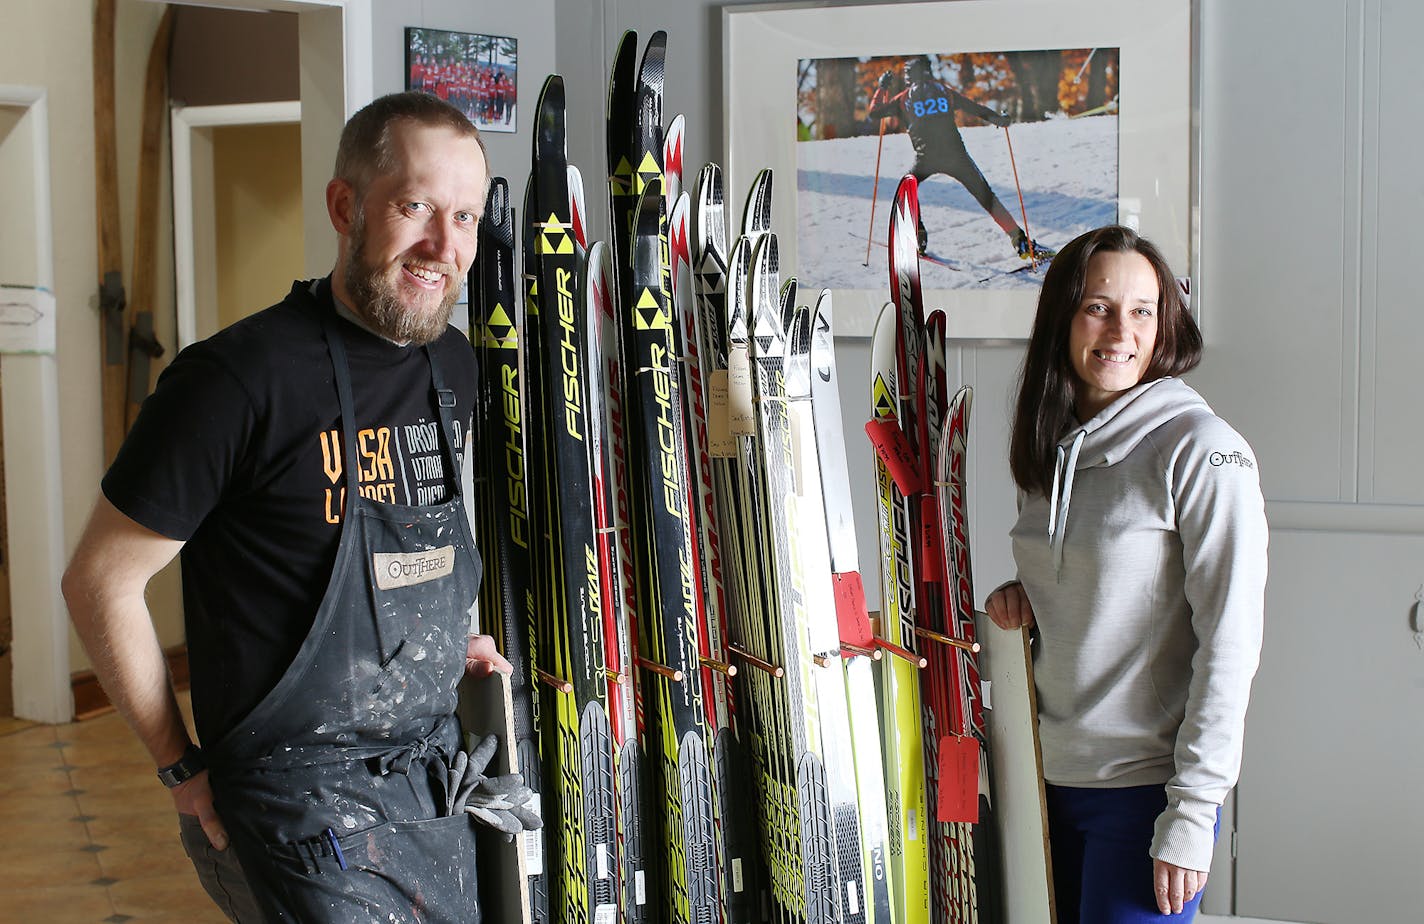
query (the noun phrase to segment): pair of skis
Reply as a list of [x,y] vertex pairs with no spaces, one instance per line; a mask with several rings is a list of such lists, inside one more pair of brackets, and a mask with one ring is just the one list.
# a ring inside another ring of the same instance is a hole
[[[839,593],[838,582],[859,587],[853,540],[848,551],[849,495],[834,378],[829,293],[822,293],[815,312],[797,305],[795,279],[780,283],[776,237],[770,230],[771,173],[763,170],[748,196],[741,235],[725,258],[723,194],[719,170],[710,164],[699,177],[696,257],[709,379],[727,407],[714,428],[714,479],[725,526],[734,649],[752,669],[740,675],[740,700],[749,706],[746,741],[753,755],[762,807],[761,832],[775,919],[797,921],[889,921],[890,902],[881,765],[873,748],[852,745],[851,703],[857,704],[857,736],[875,742],[877,725],[868,673],[872,651],[844,646],[836,611],[859,608],[859,622],[866,623],[863,593]],[[838,561],[833,573],[828,521],[836,523]],[[822,463],[838,486],[822,486]]]
[[[966,387],[947,403],[944,312],[934,311],[926,321],[921,295],[915,239],[918,211],[916,180],[907,175],[897,191],[890,226],[890,285],[893,297],[877,322],[872,362],[872,438],[876,441],[881,534],[883,631],[898,636],[898,643],[922,654],[926,667],[920,678],[918,704],[903,663],[892,664],[882,672],[882,705],[897,709],[902,721],[886,733],[885,750],[912,761],[908,713],[916,705],[922,715],[923,778],[901,767],[902,798],[921,794],[901,813],[906,836],[913,831],[910,805],[924,813],[925,846],[903,839],[906,860],[924,858],[928,887],[923,896],[912,886],[905,891],[909,920],[960,922],[997,919],[1001,900],[988,795],[987,746],[980,703],[964,495],[964,465],[970,392]],[[915,875],[907,861],[905,875]]]
[[[476,536],[484,555],[484,575],[479,603],[482,629],[493,637],[513,669],[510,677],[512,746],[516,768],[532,791],[543,794],[540,730],[541,697],[535,678],[540,633],[537,629],[538,595],[531,559],[543,547],[531,518],[526,435],[526,384],[520,372],[521,331],[526,330],[526,307],[515,277],[515,220],[505,179],[493,178],[480,228],[476,263],[470,273],[471,340],[479,360],[481,379],[471,447],[477,503]],[[550,924],[548,879],[544,871],[545,831],[521,834],[522,869],[513,873],[520,881],[521,903],[528,924]]]
[[155,337],[152,308],[157,292],[157,252],[162,131],[166,115],[168,55],[172,32],[173,10],[166,10],[160,20],[147,59],[143,98],[131,292],[125,294],[122,274],[115,90],[115,54],[116,0],[96,0],[93,33],[95,154],[96,158],[99,276],[98,302],[101,321],[102,365],[101,389],[104,459],[112,461],[150,388],[151,362],[165,352]]
[[720,810],[730,769],[723,760],[730,721],[725,685],[731,669],[722,646],[720,577],[706,555],[717,550],[715,529],[701,500],[695,407],[701,379],[691,379],[682,321],[686,296],[675,284],[676,261],[687,262],[685,242],[675,254],[670,237],[686,242],[686,209],[666,192],[680,188],[681,117],[664,137],[661,100],[666,34],[654,32],[636,68],[637,35],[630,31],[621,40],[610,79],[607,136],[616,305],[624,357],[624,415],[629,477],[628,532],[638,604],[637,659],[644,722],[643,755],[648,762],[649,818],[662,818],[659,843],[662,920],[717,923],[723,916],[723,895],[736,896],[742,889],[729,870],[745,861],[726,841]]

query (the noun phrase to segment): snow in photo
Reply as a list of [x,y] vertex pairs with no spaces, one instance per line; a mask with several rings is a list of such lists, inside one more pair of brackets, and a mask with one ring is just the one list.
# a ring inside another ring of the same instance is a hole
[[890,204],[899,177],[910,172],[919,178],[921,274],[926,289],[1004,289],[1037,287],[1044,259],[1081,232],[1117,219],[1119,156],[1118,131],[1119,56],[1117,47],[802,59],[797,68],[797,189],[799,276],[819,286],[863,290],[884,286]]

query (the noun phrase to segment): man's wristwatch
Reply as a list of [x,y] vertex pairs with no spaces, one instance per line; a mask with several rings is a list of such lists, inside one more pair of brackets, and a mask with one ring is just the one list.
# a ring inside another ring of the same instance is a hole
[[168,788],[172,788],[190,779],[207,768],[206,764],[198,747],[190,744],[178,761],[172,764],[158,769],[157,774],[160,781]]

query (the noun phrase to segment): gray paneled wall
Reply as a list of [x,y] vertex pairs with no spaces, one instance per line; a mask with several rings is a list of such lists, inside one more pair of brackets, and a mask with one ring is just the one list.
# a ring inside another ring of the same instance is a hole
[[1416,218],[1424,198],[1417,160],[1423,134],[1416,43],[1424,32],[1424,9],[1410,0],[1203,0],[1203,280],[1208,360],[1193,379],[1212,404],[1251,440],[1258,453],[1273,527],[1265,650],[1253,700],[1238,801],[1237,913],[1333,924],[1419,920],[1414,882],[1424,849],[1424,807],[1409,797],[1420,760],[1419,716],[1424,705],[1424,653],[1409,621],[1424,579],[1424,492],[1419,463],[1424,446],[1417,359],[1424,335],[1411,258],[1424,242]]

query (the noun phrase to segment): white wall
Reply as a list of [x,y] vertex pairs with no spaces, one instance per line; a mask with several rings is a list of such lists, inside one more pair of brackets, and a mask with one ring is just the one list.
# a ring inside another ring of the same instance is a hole
[[375,96],[406,89],[404,29],[408,26],[505,36],[518,39],[517,84],[517,133],[482,133],[491,163],[491,175],[507,177],[516,203],[522,202],[523,185],[530,168],[533,116],[544,78],[556,69],[554,30],[556,6],[554,0],[522,0],[513,3],[500,0],[427,0],[415,3],[392,0],[372,0],[372,70]]

